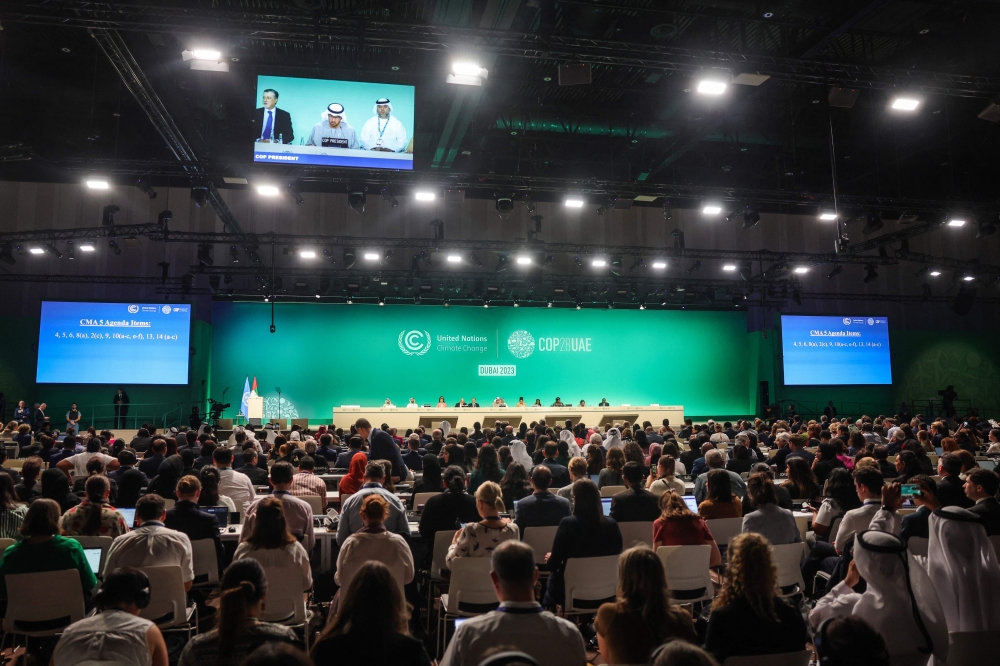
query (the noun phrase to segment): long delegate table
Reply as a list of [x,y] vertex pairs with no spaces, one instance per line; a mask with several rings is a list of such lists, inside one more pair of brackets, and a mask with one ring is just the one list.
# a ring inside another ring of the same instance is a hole
[[332,417],[335,427],[347,429],[360,418],[367,418],[376,428],[383,423],[398,429],[410,429],[422,426],[429,428],[436,427],[444,420],[453,428],[467,427],[471,431],[475,422],[489,427],[496,421],[504,421],[517,428],[522,421],[529,423],[543,419],[550,425],[570,420],[575,424],[582,422],[589,426],[594,425],[606,427],[627,421],[631,423],[648,421],[656,427],[661,425],[663,419],[669,419],[671,424],[678,426],[683,423],[684,413],[683,406],[663,406],[659,405],[637,406],[620,405],[607,407],[508,407],[504,408],[482,407],[475,408],[397,407],[393,408],[335,407],[332,411]]

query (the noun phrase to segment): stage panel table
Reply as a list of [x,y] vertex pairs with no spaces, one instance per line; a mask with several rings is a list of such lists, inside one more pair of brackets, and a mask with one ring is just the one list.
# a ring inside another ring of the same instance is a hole
[[578,407],[437,408],[420,407],[416,408],[388,408],[340,407],[332,409],[332,419],[335,427],[347,429],[360,418],[366,418],[376,427],[384,423],[399,430],[411,429],[420,426],[431,428],[436,427],[443,421],[447,421],[453,429],[466,427],[471,431],[476,421],[485,427],[490,426],[496,421],[508,422],[516,429],[522,421],[529,423],[544,419],[549,426],[571,420],[574,424],[582,422],[589,426],[609,426],[627,421],[631,423],[648,421],[657,429],[664,419],[669,419],[672,426],[679,428],[683,423],[684,415],[683,406],[647,405],[643,406]]

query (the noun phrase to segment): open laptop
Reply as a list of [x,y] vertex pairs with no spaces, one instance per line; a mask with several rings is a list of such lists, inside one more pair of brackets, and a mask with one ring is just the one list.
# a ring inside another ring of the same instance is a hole
[[602,504],[603,512],[605,516],[610,516],[611,508],[612,498],[608,497],[602,497],[601,500]]
[[686,495],[682,497],[688,509],[696,514],[698,511],[698,504],[696,500],[695,496],[688,496]]
[[218,527],[221,529],[227,529],[229,522],[229,508],[225,506],[212,506],[210,507],[199,507],[201,511],[215,516],[218,522]]
[[976,462],[979,467],[987,470],[994,471],[996,468],[996,460],[981,460]]
[[92,571],[95,575],[99,575],[101,573],[103,564],[103,549],[98,547],[94,548],[85,548],[83,549],[85,557]]
[[117,510],[123,517],[127,525],[130,529],[134,528],[135,516],[136,508],[117,508]]

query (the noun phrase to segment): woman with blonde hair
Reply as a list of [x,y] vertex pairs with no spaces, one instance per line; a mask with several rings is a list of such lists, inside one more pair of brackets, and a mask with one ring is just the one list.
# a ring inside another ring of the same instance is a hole
[[713,603],[707,627],[704,647],[722,664],[730,656],[768,655],[803,651],[808,638],[805,622],[799,611],[778,596],[777,577],[771,546],[763,536],[752,532],[733,537],[728,548],[728,569],[725,582],[719,595]]
[[450,570],[453,560],[462,557],[490,557],[495,547],[506,540],[519,539],[519,528],[508,518],[501,518],[500,514],[505,512],[505,506],[502,497],[502,490],[498,483],[488,481],[479,486],[475,494],[477,510],[482,520],[468,523],[456,532],[446,557],[446,563]]
[[626,551],[619,557],[617,598],[615,602],[601,604],[595,620],[599,650],[605,662],[613,664],[633,664],[646,663],[652,650],[667,640],[678,639],[697,644],[697,635],[691,615],[671,602],[663,565],[655,553],[647,546],[641,545]]

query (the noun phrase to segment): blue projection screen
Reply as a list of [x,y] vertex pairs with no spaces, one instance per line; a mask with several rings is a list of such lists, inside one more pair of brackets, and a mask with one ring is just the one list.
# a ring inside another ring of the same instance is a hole
[[784,385],[887,385],[892,383],[888,322],[887,317],[811,316],[791,316],[781,315]]
[[37,383],[96,384],[136,384],[179,385],[188,384],[189,345],[191,306],[187,304],[152,304],[42,301],[36,379]]

